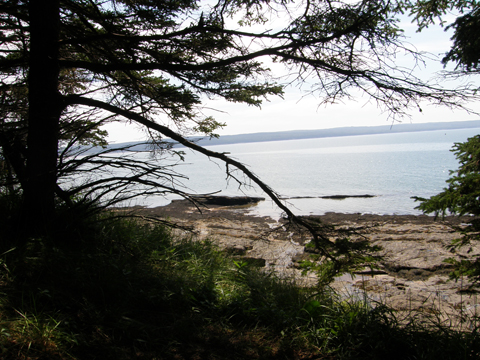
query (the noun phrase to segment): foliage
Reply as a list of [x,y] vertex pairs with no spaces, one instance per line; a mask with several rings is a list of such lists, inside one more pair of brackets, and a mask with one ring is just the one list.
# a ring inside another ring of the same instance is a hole
[[[110,188],[116,189],[115,201],[119,201],[125,189],[126,196],[176,193],[188,197],[179,181],[182,177],[165,164],[164,153],[175,154],[164,140],[171,139],[206,155],[225,161],[229,169],[239,168],[283,208],[275,193],[250,171],[228,156],[209,151],[188,141],[185,136],[199,132],[211,137],[223,123],[203,113],[204,99],[213,97],[258,106],[269,96],[282,96],[285,86],[293,82],[313,84],[312,91],[319,94],[322,104],[350,97],[359,90],[376,101],[395,117],[423,99],[456,107],[472,95],[468,89],[446,90],[415,78],[410,70],[394,65],[398,51],[405,51],[417,62],[421,56],[401,42],[401,30],[396,17],[401,10],[401,3],[386,1],[334,2],[326,1],[294,3],[279,1],[220,1],[208,4],[196,1],[116,1],[50,0],[47,6],[40,6],[33,1],[6,0],[0,6],[0,16],[4,26],[0,29],[1,115],[0,142],[2,154],[9,167],[9,179],[24,191],[26,212],[31,208],[42,209],[42,213],[53,213],[53,194],[66,203],[84,193],[85,199],[112,199]],[[159,150],[156,168],[131,159],[120,164],[100,153],[101,161],[92,155],[81,161],[69,159],[85,152],[79,145],[105,145],[105,133],[99,126],[110,122],[132,123],[144,128],[152,146]],[[84,175],[80,184],[63,180],[98,170],[101,182]],[[278,30],[269,30],[269,20],[281,15],[284,20]],[[275,76],[280,65],[285,66],[290,75],[287,81]],[[130,169],[122,176],[105,176],[118,166]],[[256,24],[262,24],[262,30],[256,31]]]
[[[407,6],[421,30],[435,23],[436,19],[443,26],[447,25],[445,29],[453,29],[454,33],[451,39],[453,42],[451,49],[447,52],[442,60],[443,63],[453,62],[457,62],[457,68],[461,68],[468,73],[477,72],[479,63],[479,45],[478,34],[480,30],[480,4],[475,0],[420,0],[418,1],[407,1]],[[455,21],[448,25],[445,19],[446,15],[452,13],[457,14]]]
[[[437,216],[443,217],[449,214],[453,214],[461,216],[466,215],[472,216],[468,219],[469,226],[457,229],[462,232],[462,238],[454,241],[450,247],[452,252],[461,247],[468,246],[472,240],[476,241],[480,240],[479,234],[480,228],[480,142],[480,134],[469,139],[463,143],[456,143],[452,149],[456,156],[459,162],[459,167],[457,171],[451,171],[451,176],[447,181],[448,186],[442,192],[427,199],[415,197],[415,199],[422,202],[417,208],[421,210],[425,213],[433,213]],[[451,276],[458,278],[463,275],[467,275],[477,282],[480,281],[480,258],[473,262],[450,259],[447,261],[454,265],[456,269]]]
[[447,181],[448,187],[441,193],[432,197],[429,201],[421,204],[418,208],[428,213],[435,213],[436,216],[440,215],[444,216],[448,213],[461,215],[470,214],[476,216],[480,216],[480,165],[480,134],[468,139],[463,143],[455,143],[451,151],[454,152],[456,157],[459,162],[459,168],[455,171],[451,171],[451,176]]
[[313,217],[308,220],[308,226],[315,226],[313,234],[319,234],[310,242],[306,244],[305,248],[313,253],[308,260],[301,261],[300,266],[305,274],[312,271],[316,272],[319,288],[324,287],[331,283],[338,276],[348,272],[352,273],[356,271],[363,270],[367,267],[374,268],[380,257],[377,252],[382,249],[376,245],[371,245],[369,239],[353,230],[338,229],[333,225],[325,225]]
[[[0,287],[0,344],[3,359],[89,359],[100,356],[104,359],[147,359],[151,358],[174,359],[182,358],[281,359],[337,358],[342,359],[476,359],[479,354],[478,329],[463,333],[434,322],[432,328],[409,318],[408,323],[396,318],[396,313],[380,304],[337,296],[330,291],[298,287],[293,280],[279,278],[274,274],[252,266],[240,258],[230,259],[210,242],[178,237],[162,225],[132,219],[116,213],[98,215],[96,221],[84,221],[68,239],[57,246],[39,240],[26,249],[27,254],[20,254],[19,249],[1,250]],[[0,218],[2,228],[7,220]]]
[[[471,240],[479,240],[480,223],[478,219],[480,212],[480,175],[479,171],[480,151],[480,136],[475,136],[462,143],[456,143],[452,150],[455,154],[460,164],[459,169],[451,172],[451,177],[447,181],[448,186],[439,194],[427,199],[415,197],[421,203],[417,208],[426,213],[433,213],[437,216],[451,214],[472,216],[468,227],[457,229],[463,233],[462,238],[454,241],[450,247],[452,252],[461,247],[470,245]],[[474,0],[456,0],[452,1],[422,0],[423,1],[406,2],[418,25],[420,30],[433,24],[437,19],[442,25],[446,24],[445,16],[451,12],[456,12],[457,17],[453,23],[447,25],[446,29],[454,29],[452,49],[442,59],[442,63],[457,62],[457,68],[461,68],[460,76],[465,73],[469,75],[478,71],[479,57],[479,45],[478,34],[480,30],[480,4]],[[473,262],[462,260],[457,260],[452,258],[447,261],[454,265],[455,269],[451,276],[458,279],[461,275],[467,275],[478,282],[480,278],[480,258]]]
[[[364,243],[353,242],[345,238],[332,242],[327,227],[312,220],[298,217],[280,200],[279,196],[248,167],[224,153],[218,153],[188,140],[188,136],[198,132],[211,137],[224,124],[204,112],[205,99],[213,98],[260,107],[263,101],[273,96],[282,96],[286,87],[292,84],[312,84],[311,91],[319,96],[320,105],[335,102],[359,94],[374,100],[378,106],[395,118],[424,100],[462,109],[466,101],[478,98],[469,86],[451,90],[416,78],[412,70],[397,66],[396,59],[400,52],[410,56],[413,64],[421,63],[422,55],[403,41],[398,17],[404,9],[403,1],[305,1],[298,3],[279,1],[222,1],[207,3],[198,1],[90,0],[50,0],[46,2],[5,0],[0,5],[0,88],[0,148],[5,170],[0,173],[2,191],[24,197],[17,224],[25,243],[34,239],[61,238],[56,228],[58,202],[70,208],[70,216],[93,214],[99,205],[108,206],[140,196],[176,194],[192,199],[175,167],[184,158],[172,145],[179,144],[225,163],[227,176],[239,181],[234,172],[239,171],[267,194],[300,230],[307,230],[325,260],[332,262],[324,272],[330,280],[334,275],[372,260]],[[113,122],[140,126],[145,132],[152,147],[151,158],[139,159],[133,146],[127,145],[121,148],[106,147],[103,125]],[[277,16],[282,18],[280,25],[270,24]],[[285,69],[287,77],[278,76],[280,67]],[[104,148],[89,149],[84,146],[100,145]],[[82,211],[90,205],[92,212]]]
[[446,55],[442,61],[444,63],[451,61],[455,62],[462,67],[468,72],[479,70],[479,63],[480,53],[479,51],[480,43],[477,35],[480,30],[480,6],[477,5],[473,10],[466,14],[457,18],[451,26],[454,30],[454,34],[452,38],[453,42],[452,48]]

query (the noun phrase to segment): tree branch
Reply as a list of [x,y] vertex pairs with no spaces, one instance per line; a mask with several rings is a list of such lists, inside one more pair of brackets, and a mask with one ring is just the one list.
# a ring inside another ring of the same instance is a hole
[[325,245],[330,243],[330,241],[323,232],[324,227],[318,223],[311,222],[306,219],[297,217],[286,205],[284,205],[277,194],[257,176],[243,164],[225,155],[225,153],[221,153],[210,150],[189,141],[179,134],[164,126],[156,123],[148,119],[141,115],[95,99],[86,98],[74,95],[70,95],[65,98],[71,104],[78,104],[100,108],[136,122],[148,128],[159,132],[165,136],[170,138],[187,147],[206,156],[218,159],[224,162],[227,166],[231,165],[237,168],[245,174],[249,179],[260,187],[267,195],[286,215],[291,223],[299,225],[305,228],[312,234],[314,242],[318,245],[323,244],[324,246],[319,246],[320,251],[322,251],[323,255],[336,262],[334,257],[326,250]]

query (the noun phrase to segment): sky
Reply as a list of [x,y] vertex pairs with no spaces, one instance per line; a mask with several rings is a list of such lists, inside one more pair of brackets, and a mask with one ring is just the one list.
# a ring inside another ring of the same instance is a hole
[[[272,98],[265,102],[260,108],[249,106],[245,104],[235,104],[220,100],[206,100],[205,105],[205,115],[214,115],[215,119],[228,125],[224,128],[215,132],[221,135],[227,135],[264,132],[315,129],[358,126],[375,126],[395,124],[389,116],[380,109],[369,99],[364,97],[325,106],[319,106],[319,99],[314,95],[306,94],[309,87],[305,86],[302,90],[297,87],[291,87],[287,89],[284,98]],[[450,34],[446,33],[439,27],[432,27],[419,34],[415,32],[413,24],[406,22],[402,24],[408,41],[415,45],[417,49],[439,55],[439,59],[450,47]],[[445,107],[423,105],[421,113],[417,108],[409,112],[410,116],[401,119],[402,123],[416,123],[479,120],[480,116],[457,110],[453,111]],[[112,124],[105,129],[109,132],[108,141],[118,143],[130,141],[145,140],[146,136],[139,128],[128,124]],[[417,69],[418,75],[425,76],[443,68],[439,63],[429,62],[425,68]],[[480,113],[480,104],[471,104],[471,108]],[[469,79],[479,85],[480,77]]]

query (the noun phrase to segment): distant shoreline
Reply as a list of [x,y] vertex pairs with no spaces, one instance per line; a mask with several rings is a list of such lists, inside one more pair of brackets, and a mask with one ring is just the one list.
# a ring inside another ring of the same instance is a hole
[[456,130],[476,128],[480,128],[480,119],[473,121],[443,122],[430,123],[408,124],[399,124],[376,126],[369,126],[347,127],[325,129],[307,130],[298,130],[275,132],[266,132],[245,134],[233,135],[226,135],[211,139],[199,137],[189,138],[200,145],[205,146],[259,142],[294,140],[335,137],[384,134],[429,131],[444,130]]
[[[401,124],[374,126],[343,127],[337,128],[309,130],[298,130],[274,132],[266,132],[231,135],[224,135],[217,138],[199,137],[188,137],[189,140],[199,145],[204,146],[226,145],[233,144],[262,142],[295,140],[321,138],[351,136],[401,133],[446,130],[458,130],[465,129],[480,128],[480,120],[474,120],[471,121],[437,122],[433,123]],[[120,149],[130,145],[130,151],[150,151],[151,148],[148,142],[140,142],[136,141],[109,145],[108,148],[113,149]],[[174,147],[184,147],[180,144],[175,144]]]

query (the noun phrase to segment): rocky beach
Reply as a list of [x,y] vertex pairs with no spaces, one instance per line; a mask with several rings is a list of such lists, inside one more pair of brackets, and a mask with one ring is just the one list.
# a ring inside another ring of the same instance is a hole
[[[478,287],[473,287],[466,279],[455,281],[449,279],[450,265],[443,261],[448,258],[473,259],[480,255],[480,246],[474,244],[453,254],[446,246],[460,234],[453,227],[461,226],[466,218],[448,217],[441,220],[422,215],[373,215],[328,213],[319,217],[323,223],[351,229],[363,229],[361,235],[367,237],[373,245],[380,245],[382,258],[378,270],[339,277],[332,285],[342,296],[359,298],[373,304],[386,304],[401,313],[409,314],[415,312],[433,315],[445,322],[462,327],[470,327],[480,314],[480,296]],[[141,216],[166,220],[192,230],[199,239],[209,239],[215,242],[220,248],[244,261],[250,262],[285,277],[295,277],[297,283],[308,286],[316,284],[315,274],[302,275],[297,262],[309,257],[304,248],[304,240],[282,227],[284,220],[248,215],[249,206],[262,199],[237,199],[233,202],[201,199],[196,205],[186,200],[177,200],[166,206],[151,208],[136,208],[135,212]]]

